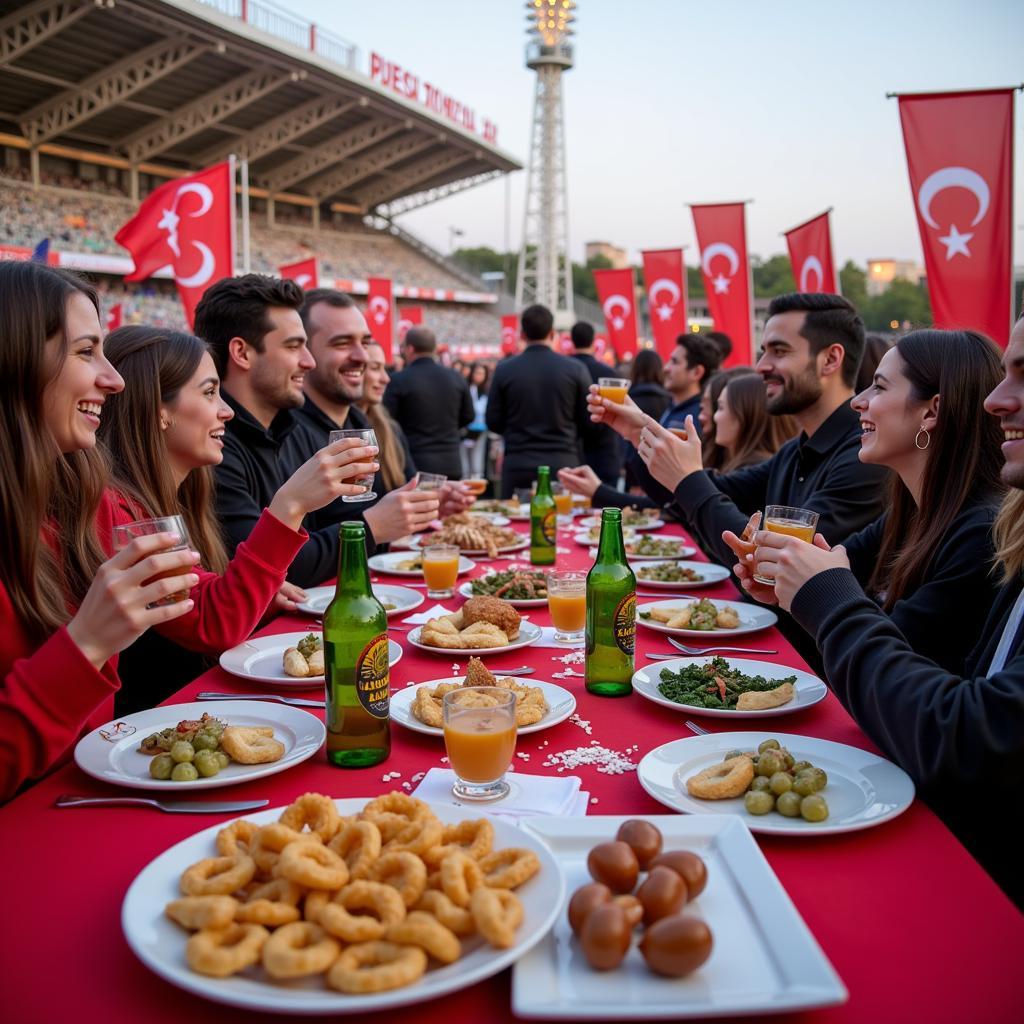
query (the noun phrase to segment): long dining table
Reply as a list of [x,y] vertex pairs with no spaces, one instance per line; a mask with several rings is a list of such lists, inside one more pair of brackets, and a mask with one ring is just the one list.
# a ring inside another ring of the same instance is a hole
[[[1024,934],[1022,915],[929,808],[917,799],[902,815],[878,827],[828,836],[755,836],[760,849],[850,993],[846,1003],[799,1014],[807,1022],[922,1021],[998,1022],[1022,1019],[1024,984],[1020,963]],[[185,1020],[238,1024],[254,1019],[251,1011],[211,1004],[160,979],[135,958],[121,933],[121,902],[134,877],[154,858],[185,837],[236,815],[173,815],[129,806],[68,810],[53,807],[59,794],[124,795],[124,791],[90,778],[69,762],[0,808],[0,876],[3,880],[3,950],[0,960],[1,1016],[14,1023],[96,1020],[178,1024]],[[543,755],[598,744],[638,762],[649,750],[686,735],[684,714],[633,695],[616,700],[587,694],[580,666],[566,666],[559,651],[535,645],[484,660],[497,669],[530,664],[537,679],[553,680],[575,692],[578,715],[541,733],[520,737],[518,751],[533,755],[516,767],[533,774],[556,774]],[[280,774],[219,790],[211,796],[223,799],[269,799],[271,807],[285,805],[304,792],[370,799],[394,789],[409,792],[418,774],[443,765],[444,746],[437,738],[406,730],[393,722],[391,758],[374,768],[341,771],[329,765],[323,752]],[[513,1020],[508,970],[469,988],[389,1013],[405,1021]],[[586,765],[575,770],[591,797],[588,814],[638,816],[672,813],[645,793],[633,770],[611,775]],[[878,752],[831,692],[820,704],[771,721],[769,727]],[[392,687],[443,677],[465,667],[466,657],[449,651],[428,654],[410,645],[399,618],[389,636],[404,647],[404,657],[392,670]],[[166,703],[188,703],[201,691],[253,692],[253,684],[216,667],[186,686]],[[770,660],[795,668],[807,667],[775,627],[739,640],[738,646],[772,647],[779,653]],[[558,568],[584,569],[590,565],[589,551],[564,530],[558,534]],[[665,635],[637,626],[636,666],[648,664],[647,653],[673,653]],[[262,634],[304,630],[315,625],[308,615],[284,615],[272,621]],[[749,729],[762,723],[701,718],[711,732]],[[728,580],[694,593],[737,600]],[[507,559],[478,563],[471,576],[513,564]],[[529,619],[540,626],[551,623],[546,608],[532,608]],[[403,578],[374,574],[375,581],[402,584]],[[464,600],[457,596],[443,604],[454,611]],[[662,531],[680,537],[678,525]]]

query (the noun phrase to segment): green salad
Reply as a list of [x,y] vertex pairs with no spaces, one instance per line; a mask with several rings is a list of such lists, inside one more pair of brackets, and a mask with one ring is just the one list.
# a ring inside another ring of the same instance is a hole
[[666,668],[661,671],[658,689],[662,696],[676,703],[701,708],[734,710],[741,695],[750,692],[762,692],[775,690],[787,683],[795,685],[797,677],[794,675],[779,679],[771,679],[758,675],[749,675],[731,666],[727,660],[721,657],[714,657],[709,663],[690,665],[676,672]]

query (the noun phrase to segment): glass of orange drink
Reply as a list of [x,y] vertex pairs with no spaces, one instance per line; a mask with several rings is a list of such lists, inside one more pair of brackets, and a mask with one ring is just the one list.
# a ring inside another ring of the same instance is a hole
[[443,696],[443,723],[446,751],[450,765],[456,776],[452,791],[457,798],[472,801],[488,801],[503,798],[511,790],[504,777],[516,747],[516,697],[515,692],[495,687],[461,687]]
[[[178,539],[176,543],[164,549],[160,553],[188,550],[193,548],[183,516],[173,515],[139,520],[114,526],[112,539],[114,549],[119,552],[137,538],[162,533],[174,534]],[[140,584],[145,586],[158,580],[176,575],[185,575],[194,572],[194,566],[186,566],[156,574]],[[186,589],[167,596],[153,603],[150,607],[169,605],[187,599],[190,592]]]
[[[763,528],[769,531],[795,537],[807,543],[812,543],[819,517],[817,512],[799,508],[774,505],[768,505],[765,510]],[[774,578],[755,572],[752,577],[758,582],[770,586],[774,585]]]
[[687,432],[684,428],[676,427],[668,427],[669,432],[683,440],[687,440]]
[[555,630],[555,640],[564,643],[575,643],[583,639],[585,624],[586,602],[586,583],[587,573],[583,571],[558,570],[547,573],[548,593],[548,607]]
[[629,379],[621,378],[608,378],[599,378],[598,383],[599,393],[600,397],[605,398],[615,403],[620,404],[624,404],[631,381]]
[[572,513],[572,495],[564,485],[556,481],[551,483],[551,490],[555,503],[559,527],[566,528],[571,525]]
[[475,496],[482,495],[486,490],[489,482],[483,478],[470,478],[462,480],[463,485],[469,493]]
[[424,547],[422,553],[422,568],[427,587],[427,597],[434,599],[445,599],[453,596],[459,568],[460,551],[457,545],[432,544]]

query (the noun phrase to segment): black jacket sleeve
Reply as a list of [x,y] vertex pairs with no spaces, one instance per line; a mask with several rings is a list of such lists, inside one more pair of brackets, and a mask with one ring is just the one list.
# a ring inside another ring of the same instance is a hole
[[661,507],[645,495],[639,495],[617,490],[617,489],[605,484],[600,484],[592,498],[592,502],[595,508],[614,507],[654,508]]
[[504,384],[499,366],[495,373],[489,393],[485,416],[486,425],[490,432],[500,435],[504,433],[506,426],[506,412],[504,396]]
[[262,513],[262,506],[256,496],[258,492],[256,481],[250,480],[248,475],[235,447],[240,441],[226,434],[222,462],[214,468],[216,514],[220,523],[228,555],[233,558],[236,548],[250,535]]

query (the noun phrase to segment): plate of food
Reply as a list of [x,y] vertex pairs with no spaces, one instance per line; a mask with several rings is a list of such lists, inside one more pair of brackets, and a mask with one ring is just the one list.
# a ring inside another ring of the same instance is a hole
[[465,687],[494,686],[514,690],[517,700],[516,711],[517,733],[521,735],[541,731],[565,721],[576,709],[576,699],[570,691],[551,682],[513,677],[496,677],[476,658],[470,658],[464,680],[450,677],[411,684],[392,693],[390,704],[391,718],[408,729],[430,735],[443,737],[442,699],[444,694]]
[[[470,986],[509,967],[548,932],[565,899],[561,870],[543,842],[498,817],[468,814],[465,807],[424,804],[398,792],[375,799],[331,799],[307,793],[290,807],[267,810],[198,832],[174,845],[145,866],[128,888],[121,909],[122,930],[130,948],[146,967],[175,986],[215,1002],[282,1015],[361,1014],[424,1002]],[[435,850],[448,834],[452,846],[468,835],[492,841],[492,854],[477,862],[497,879],[503,871],[509,895],[497,897],[492,886],[481,886],[481,896],[444,917],[461,937],[424,910],[437,904],[418,901],[429,869],[421,860],[416,871],[406,864],[406,878],[395,874],[392,865],[366,868],[377,881],[344,882],[358,863],[344,818],[366,813],[371,823],[402,811],[438,838],[427,850]],[[277,868],[281,877],[257,888],[244,903],[226,893],[241,891],[240,878],[258,878]],[[326,846],[308,832],[288,843],[288,822],[301,829],[309,819],[319,834],[330,838]],[[378,915],[346,913],[346,907],[366,911],[368,893],[377,899]],[[355,924],[370,940],[349,945],[344,937]],[[224,849],[234,850],[227,872],[214,868]],[[240,838],[254,833],[251,858]],[[317,893],[293,879],[317,881]],[[224,896],[213,900],[191,895],[203,891]],[[372,972],[373,965],[383,961],[392,969]],[[219,924],[235,942],[225,944]],[[302,921],[297,905],[305,897]],[[259,919],[286,923],[258,925]]]
[[[574,534],[574,542],[581,546],[595,545],[599,543],[601,529],[600,524]],[[622,532],[624,541],[627,542],[633,541],[636,535],[633,529],[623,528]]]
[[729,570],[715,563],[688,561],[667,561],[665,562],[645,562],[636,568],[635,573],[638,584],[655,588],[674,589],[690,588],[714,584],[729,578]]
[[414,647],[433,652],[467,651],[477,656],[487,653],[496,653],[528,646],[539,640],[542,635],[542,628],[524,620],[509,602],[493,597],[470,597],[458,611],[432,619],[408,632],[408,640]]
[[468,598],[476,596],[492,596],[504,599],[515,608],[543,607],[547,606],[547,573],[524,566],[512,566],[507,570],[498,571],[490,570],[479,577],[462,584],[459,588],[459,593]]
[[[251,639],[223,653],[218,662],[225,671],[255,683],[271,684],[277,688],[309,689],[324,686],[323,646],[321,633],[302,632],[270,635]],[[389,639],[389,666],[393,668],[401,658],[404,652],[397,642]]]
[[[658,509],[634,509],[627,507],[622,509],[622,523],[623,529],[629,528],[634,531],[645,531],[659,529],[666,525],[665,520],[661,518]],[[602,518],[598,515],[592,515],[581,519],[578,525],[587,528],[600,528]]]
[[[374,571],[391,575],[423,579],[422,556],[419,552],[411,553],[396,551],[372,555],[368,560],[368,568]],[[464,555],[460,555],[458,572],[459,576],[470,571],[475,567],[475,563]]]
[[675,810],[693,814],[740,815],[751,831],[789,835],[826,835],[875,827],[903,813],[914,799],[914,785],[909,775],[893,763],[877,755],[852,746],[806,736],[751,731],[699,735],[672,741],[649,752],[638,765],[637,776],[644,789],[656,800]]
[[[628,819],[620,816],[534,817],[522,820],[519,827],[545,841],[566,877],[567,896],[551,931],[513,966],[512,1011],[517,1018],[600,1020],[701,1019],[725,1015],[737,1018],[835,1005],[846,1001],[847,991],[749,831],[737,817],[672,814]],[[661,902],[659,923],[615,943],[606,940],[622,925],[615,911],[587,929],[586,922],[595,908],[580,891],[606,869],[606,858],[595,855],[594,873],[587,867],[593,851],[615,839],[620,833],[628,839],[653,841],[660,849],[658,867],[674,870],[686,879],[684,905],[674,908],[682,893],[666,883],[664,872],[639,872],[636,896]],[[608,951],[621,962],[598,971],[588,961]],[[673,969],[678,977],[654,973],[644,954],[663,969]],[[570,905],[579,934],[575,934],[568,918]],[[682,934],[688,940],[674,945],[671,936]],[[672,962],[673,949],[684,962]]]
[[[515,511],[506,512],[513,521],[529,521],[531,517],[531,508],[530,503],[519,503],[516,507]],[[515,505],[514,501],[512,504]]]
[[637,606],[637,623],[653,630],[680,636],[730,636],[748,634],[770,627],[777,622],[777,615],[767,608],[741,601],[730,602],[706,598],[697,598],[689,602],[671,599],[644,603]]
[[86,774],[105,782],[133,789],[160,789],[169,795],[194,790],[203,790],[239,784],[281,772],[311,757],[321,748],[327,733],[319,717],[290,706],[271,707],[264,702],[230,700],[160,706],[127,716],[90,732],[79,741],[74,752],[75,761]]
[[461,554],[484,555],[493,559],[500,554],[521,550],[529,545],[529,538],[506,526],[495,526],[468,512],[448,516],[442,520],[442,529],[418,535],[413,543],[413,548],[421,548],[430,544],[449,544],[459,547]]
[[487,523],[493,526],[498,527],[507,526],[511,520],[506,514],[484,512],[475,507],[464,513],[469,517],[471,521]]
[[662,661],[639,669],[633,676],[633,687],[640,695],[657,704],[696,715],[731,718],[762,718],[796,712],[817,704],[827,696],[827,686],[821,679],[809,673],[769,662],[745,659],[705,656]]
[[[627,561],[632,562],[655,560],[678,560],[687,559],[696,553],[696,548],[685,544],[682,540],[665,536],[660,537],[652,534],[645,534],[641,536],[626,540],[624,545]],[[590,552],[592,559],[597,557],[598,547],[591,547]]]
[[[372,585],[373,593],[384,607],[389,617],[404,614],[413,610],[424,602],[425,598],[422,593],[407,587],[376,583]],[[323,586],[306,589],[307,599],[297,605],[298,610],[321,618],[335,595],[335,586]]]
[[471,511],[475,513],[480,513],[510,517],[518,514],[520,508],[519,503],[513,500],[505,501],[494,499],[478,500],[471,506]]

